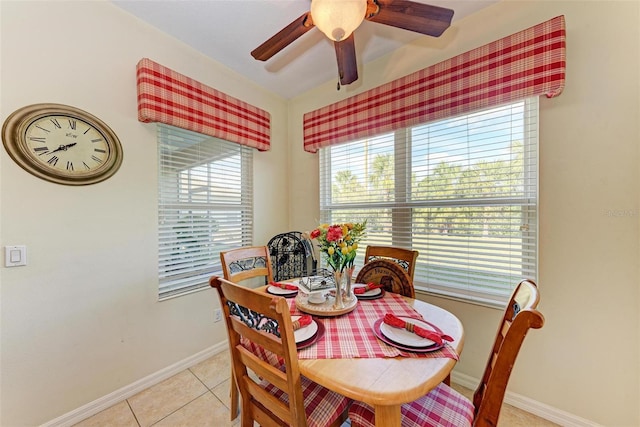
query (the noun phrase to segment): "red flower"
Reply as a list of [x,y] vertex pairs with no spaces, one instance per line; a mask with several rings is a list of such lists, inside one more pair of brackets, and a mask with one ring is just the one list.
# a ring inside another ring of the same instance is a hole
[[327,232],[327,241],[338,241],[343,237],[342,228],[340,225],[334,225],[330,226]]
[[319,229],[314,229],[310,234],[310,238],[313,239],[314,239],[320,236],[321,232]]

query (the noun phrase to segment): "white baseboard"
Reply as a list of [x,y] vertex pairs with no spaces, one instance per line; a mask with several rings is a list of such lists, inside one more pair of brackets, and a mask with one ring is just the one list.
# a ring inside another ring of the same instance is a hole
[[132,383],[113,392],[43,424],[42,427],[69,427],[102,411],[158,383],[223,351],[228,351],[228,343],[225,341],[208,348],[139,380]]
[[[504,402],[515,407],[565,427],[602,427],[598,424],[593,422],[526,397],[518,394],[507,391],[505,395]],[[475,390],[480,380],[464,374],[458,373],[454,371],[451,375],[451,381],[470,389]]]

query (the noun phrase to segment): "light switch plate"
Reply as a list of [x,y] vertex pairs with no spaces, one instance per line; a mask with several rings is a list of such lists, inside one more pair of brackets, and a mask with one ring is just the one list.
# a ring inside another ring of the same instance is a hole
[[5,267],[9,267],[22,266],[27,264],[26,249],[26,245],[16,245],[12,246],[5,246]]

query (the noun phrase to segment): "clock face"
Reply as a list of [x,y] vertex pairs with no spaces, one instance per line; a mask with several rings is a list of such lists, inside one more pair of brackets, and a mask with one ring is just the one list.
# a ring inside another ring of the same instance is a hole
[[105,137],[99,129],[81,119],[69,116],[59,115],[48,115],[34,120],[26,127],[24,140],[29,153],[33,159],[53,172],[60,172],[72,176],[82,176],[96,171],[103,167],[112,154]]
[[32,174],[45,179],[62,184],[77,185],[90,184],[104,180],[115,173],[121,164],[122,158],[121,146],[115,134],[106,124],[90,114],[76,108],[55,104],[38,104],[18,110],[7,119],[3,128],[3,141],[8,152],[19,165]]

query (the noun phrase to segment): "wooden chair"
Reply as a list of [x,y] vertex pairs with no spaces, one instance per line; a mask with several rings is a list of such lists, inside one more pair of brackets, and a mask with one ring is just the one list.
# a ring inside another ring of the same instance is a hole
[[356,283],[372,283],[381,284],[386,291],[395,293],[415,299],[415,291],[412,280],[402,267],[393,261],[386,259],[377,259],[365,264],[356,277]]
[[[518,283],[506,308],[502,321],[499,326],[493,347],[481,381],[474,394],[472,402],[442,382],[424,397],[402,406],[402,427],[447,426],[496,426],[497,424],[508,381],[516,358],[527,332],[531,328],[540,329],[544,323],[544,317],[536,308],[539,301],[539,294],[536,284],[528,279]],[[373,408],[361,402],[355,402],[349,412],[352,427],[374,426],[375,420]]]
[[[251,246],[225,251],[220,253],[223,274],[225,279],[235,282],[239,282],[255,278],[264,277],[265,283],[266,284],[273,280],[273,272],[269,254],[266,246]],[[231,374],[230,397],[230,416],[232,421],[237,417],[239,409],[239,399],[238,390],[234,380],[233,369]]]
[[224,278],[237,283],[245,280],[257,277],[265,277],[265,284],[273,280],[273,271],[267,246],[248,246],[226,251],[220,253],[220,256]]
[[364,259],[365,264],[371,261],[379,259],[391,259],[402,267],[407,273],[413,282],[416,262],[419,252],[415,250],[406,249],[398,247],[386,246],[367,246]]
[[[284,298],[259,292],[217,277],[212,277],[209,284],[218,291],[223,309],[227,328],[233,368],[242,399],[241,427],[254,427],[254,421],[265,427],[285,426],[304,427],[339,427],[346,419],[351,400],[331,391],[301,376],[299,369],[293,328],[288,304]],[[273,354],[284,362],[279,368],[248,349],[257,346]],[[253,371],[254,375],[249,375],[249,371]]]

